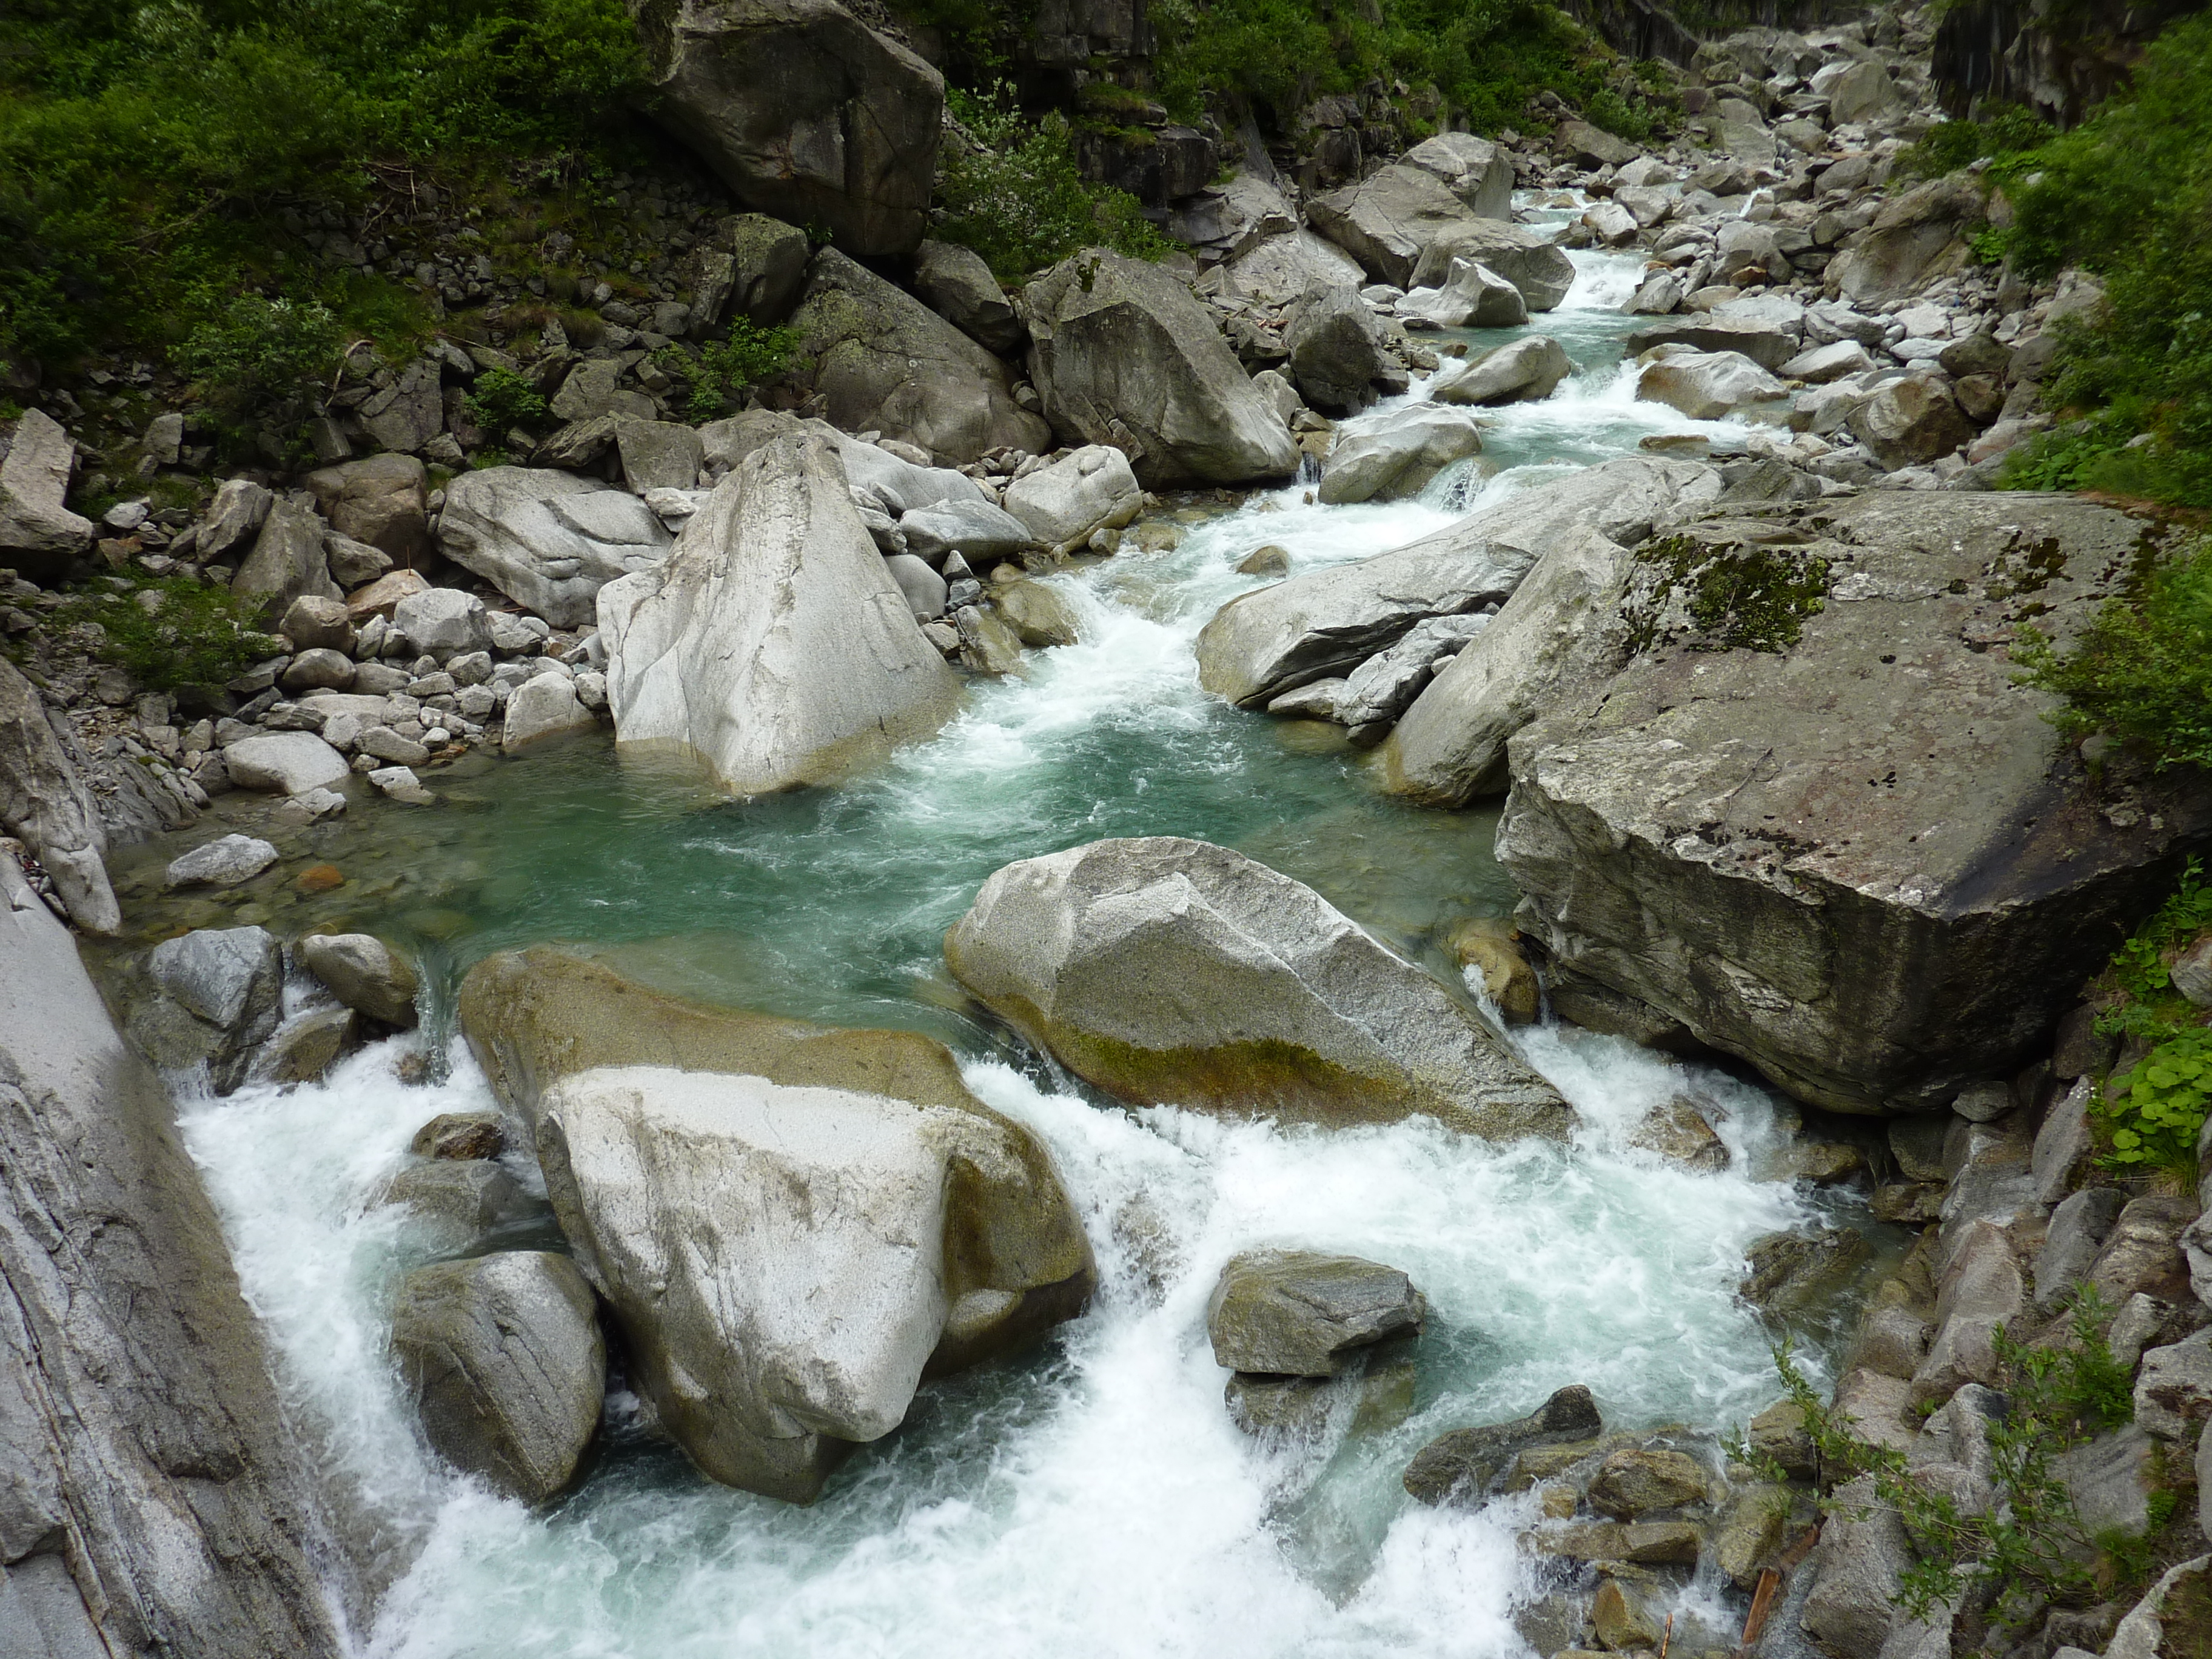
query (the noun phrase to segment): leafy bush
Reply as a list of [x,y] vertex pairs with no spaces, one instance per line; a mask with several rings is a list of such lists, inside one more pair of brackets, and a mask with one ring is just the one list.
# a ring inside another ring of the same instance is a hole
[[2138,1065],[2102,1084],[2093,1098],[2091,1115],[2107,1149],[2100,1160],[2108,1167],[2128,1171],[2172,1171],[2193,1180],[2197,1170],[2197,1137],[2212,1108],[2212,1030],[2198,1027],[2180,1033],[2157,1045]]
[[2103,604],[2077,646],[2063,654],[2040,631],[2026,626],[2014,657],[2023,668],[2021,682],[2058,693],[2066,702],[2049,718],[2072,738],[2102,731],[2140,748],[2160,768],[2179,764],[2212,766],[2212,541],[2207,541],[2185,557],[2154,567],[2134,592],[2115,594]]
[[196,328],[179,354],[181,367],[198,383],[203,396],[216,407],[239,415],[293,395],[335,369],[343,338],[337,319],[322,305],[246,295],[236,298],[219,318]]
[[1946,120],[1936,125],[1923,138],[1899,153],[1893,170],[1903,176],[1940,177],[1984,158],[2007,159],[2036,149],[2055,136],[2056,130],[2020,105],[2000,104],[1992,106],[1979,120]]
[[155,690],[218,688],[279,649],[279,642],[256,627],[264,601],[184,577],[144,580],[118,592],[113,588],[76,594],[65,602],[57,617],[64,625],[88,627],[99,632],[94,654],[125,669],[136,682]]
[[495,368],[478,375],[464,404],[471,420],[487,432],[501,436],[514,428],[533,428],[550,419],[550,405],[528,379],[511,370]]
[[951,88],[947,102],[975,147],[949,141],[940,157],[939,238],[975,249],[1001,281],[1017,281],[1088,246],[1104,246],[1135,258],[1157,259],[1170,250],[1165,240],[1142,217],[1135,199],[1120,190],[1088,184],[1078,171],[1066,120],[1055,111],[1034,125],[1022,117],[1011,85],[1001,81],[981,96]]
[[796,330],[783,327],[763,328],[741,317],[733,321],[725,339],[704,343],[697,349],[673,343],[656,353],[656,363],[690,386],[687,412],[693,422],[708,422],[732,410],[746,388],[770,379],[783,370],[801,338]]

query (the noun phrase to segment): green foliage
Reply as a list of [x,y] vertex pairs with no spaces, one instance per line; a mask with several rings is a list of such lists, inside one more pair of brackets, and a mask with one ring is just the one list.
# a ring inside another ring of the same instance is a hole
[[1103,246],[1131,257],[1155,260],[1170,250],[1165,240],[1142,217],[1135,199],[1120,190],[1088,184],[1077,170],[1069,125],[1056,111],[1033,125],[1022,117],[1011,85],[1001,81],[980,96],[953,88],[948,94],[949,106],[977,148],[949,141],[940,157],[939,217],[935,234],[978,252],[1002,282],[1018,281],[1088,246]]
[[335,370],[343,341],[337,319],[322,305],[246,295],[235,299],[220,316],[198,327],[179,352],[180,366],[198,384],[202,396],[216,407],[236,416],[293,395]]
[[801,337],[797,331],[787,327],[763,328],[741,317],[733,321],[725,339],[703,343],[696,351],[681,344],[671,344],[656,354],[655,360],[666,372],[687,382],[690,390],[686,413],[694,422],[709,422],[733,410],[746,388],[772,378],[786,368]]
[[1905,177],[1939,177],[1985,158],[2002,161],[2035,149],[2053,137],[2057,131],[2021,106],[2000,104],[1990,108],[1980,120],[1948,120],[1939,123],[1923,138],[1899,153],[1894,170]]
[[1624,611],[1634,649],[1647,650],[1686,621],[1697,635],[1692,649],[1718,651],[1741,647],[1769,653],[1784,652],[1799,639],[1805,619],[1823,611],[1830,572],[1827,562],[1789,548],[1717,545],[1686,535],[1664,539],[1639,552],[1637,562],[1649,574]]
[[2110,970],[2124,996],[2131,1002],[2148,1006],[2172,993],[2172,978],[2166,958],[2171,952],[2192,941],[2212,926],[2212,886],[2205,884],[2201,860],[2192,858],[2186,862],[2176,889],[2155,914],[2116,951]]
[[280,642],[256,628],[263,601],[258,597],[234,596],[228,589],[182,577],[135,581],[119,591],[112,587],[71,595],[57,616],[63,626],[97,629],[94,654],[125,669],[135,682],[156,690],[217,688],[278,650]]
[[2054,405],[2097,416],[2090,429],[2048,439],[2007,476],[2011,487],[2092,488],[2197,507],[2212,507],[2212,13],[2176,21],[2151,47],[2128,93],[2107,104],[2079,128],[1993,167],[2017,211],[2010,252],[2017,266],[2037,274],[2077,264],[2106,279],[2106,304],[2094,321],[2069,329],[2044,389]]
[[2136,1066],[2106,1081],[2093,1096],[2090,1115],[2107,1148],[2100,1160],[2109,1168],[2130,1171],[2167,1170],[2191,1178],[2197,1172],[2197,1139],[2212,1108],[2212,1030],[2198,1027],[2180,1033],[2157,1045]]
[[480,373],[465,402],[470,420],[489,433],[501,435],[514,428],[530,429],[541,426],[550,419],[550,405],[528,379],[513,371],[496,368]]
[[2014,658],[2023,668],[2019,682],[2055,692],[2066,701],[2049,718],[2071,738],[2102,731],[2142,749],[2160,769],[2175,764],[2212,765],[2212,540],[2183,557],[2157,564],[2135,588],[2106,599],[2077,645],[2062,653],[2041,631],[2025,626]]

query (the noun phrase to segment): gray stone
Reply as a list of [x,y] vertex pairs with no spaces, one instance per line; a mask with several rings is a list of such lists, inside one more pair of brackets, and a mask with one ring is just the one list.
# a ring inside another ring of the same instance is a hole
[[1694,1459],[1678,1450],[1625,1448],[1607,1455],[1589,1484],[1588,1497],[1592,1507],[1616,1520],[1629,1521],[1654,1512],[1674,1510],[1706,1500],[1710,1483],[1705,1471]]
[[1207,1304],[1207,1328],[1216,1363],[1236,1372],[1320,1377],[1338,1376],[1358,1351],[1382,1340],[1418,1333],[1426,1316],[1427,1303],[1401,1271],[1355,1257],[1296,1251],[1267,1250],[1242,1253],[1225,1264]]
[[2189,1581],[2195,1580],[2196,1621],[2201,1626],[2203,1607],[2207,1590],[2206,1579],[2212,1575],[2212,1554],[2179,1563],[2166,1571],[2154,1587],[2120,1622],[2106,1652],[2106,1659],[2177,1659],[2181,1651],[2179,1642],[2166,1639],[2172,1632],[2164,1615],[2172,1608],[2173,1598],[2190,1587]]
[[432,588],[401,599],[395,607],[391,620],[392,629],[404,638],[410,651],[430,657],[441,664],[453,657],[484,650],[489,641],[483,602],[474,595],[454,588]]
[[1805,349],[1780,364],[1775,371],[1785,380],[1797,380],[1811,384],[1824,384],[1848,375],[1866,372],[1876,366],[1865,348],[1854,341],[1841,340]]
[[2162,1485],[2157,1472],[2163,1449],[2141,1426],[2132,1424],[2056,1455],[2051,1461],[2051,1474],[2066,1487],[2083,1534],[2093,1538],[2106,1531],[2140,1539],[2150,1530],[2149,1502]]
[[985,501],[947,501],[908,513],[898,520],[909,553],[933,565],[941,565],[948,555],[957,551],[965,556],[971,568],[986,568],[1002,560],[1017,559],[1036,544],[1024,521]]
[[2198,1208],[2192,1198],[2153,1195],[2134,1199],[2123,1208],[2089,1269],[2087,1280],[2109,1304],[2118,1304],[2141,1292],[2174,1304],[2191,1294],[2188,1265],[2179,1243],[2183,1233],[2198,1217]]
[[1023,305],[1032,334],[1030,371],[1054,432],[1071,443],[1111,444],[1128,455],[1139,479],[1148,486],[1189,481],[1224,485],[1289,477],[1297,470],[1298,453],[1282,422],[1259,394],[1199,302],[1170,273],[1099,248],[1073,254],[1024,291]]
[[[2021,547],[2038,544],[2036,623],[2063,643],[2077,637],[2141,526],[2118,510],[2064,497],[1940,492],[1910,498],[1884,492],[1765,510],[1757,520],[1706,520],[1651,546],[1632,581],[1629,609],[1648,642],[1622,672],[1524,727],[1508,750],[1514,784],[1497,853],[1527,897],[1522,921],[1559,963],[1680,1018],[1705,1042],[1748,1059],[1792,1095],[1835,1110],[1887,1112],[1932,1109],[1967,1083],[2018,1065],[2075,998],[2083,928],[2114,925],[2154,903],[2164,860],[2200,833],[2202,807],[2150,781],[2145,822],[2124,832],[2094,817],[2059,833],[2052,788],[2069,799],[2087,785],[2044,715],[2048,700],[1966,639],[1975,617],[2002,614]],[[1801,572],[1802,606],[1786,599],[1763,648],[1693,649],[1742,638],[1690,619],[1679,583],[1734,567],[1772,584]],[[1854,719],[1836,721],[1832,694],[1840,675],[1853,684]],[[1917,965],[1908,986],[1876,970],[1903,950]],[[2039,875],[2064,848],[2069,878],[2055,886]],[[1991,867],[1984,849],[2000,841],[2021,850]],[[1893,674],[1884,654],[1916,666]]]
[[[655,514],[635,495],[594,480],[544,469],[497,467],[465,473],[451,483],[437,531],[441,551],[556,627],[571,628],[592,621],[598,589],[622,575],[656,568],[669,556],[672,539]],[[456,649],[482,648],[479,639]]]
[[2199,1331],[2179,1343],[2143,1352],[2134,1391],[2136,1420],[2148,1434],[2173,1442],[2188,1438],[2191,1425],[2212,1417],[2212,1328]]
[[9,1171],[0,1249],[9,1314],[0,1324],[0,1441],[8,1469],[0,1505],[0,1650],[58,1659],[98,1659],[121,1653],[273,1654],[332,1659],[342,1650],[329,1609],[355,1589],[327,1533],[270,1380],[259,1325],[240,1296],[217,1217],[173,1127],[170,1103],[158,1079],[116,1031],[66,930],[31,892],[12,860],[0,860],[0,1167]]
[[356,665],[343,651],[318,647],[301,651],[287,666],[279,681],[287,691],[303,692],[327,690],[343,690],[352,685]]
[[409,1152],[420,1158],[462,1161],[496,1158],[507,1146],[504,1121],[496,1110],[440,1114],[419,1128],[410,1143]]
[[399,1029],[411,1029],[416,1022],[416,1000],[420,984],[411,964],[372,934],[309,934],[295,946],[302,965],[345,1006],[383,1024]]
[[1317,496],[1325,504],[1343,504],[1370,500],[1393,500],[1415,496],[1446,467],[1481,450],[1479,418],[1445,407],[1416,405],[1383,427],[1341,437],[1325,461]]
[[75,462],[76,445],[61,426],[40,410],[28,409],[15,422],[9,449],[0,462],[0,556],[29,579],[50,585],[65,573],[69,562],[89,551],[96,526],[65,507],[65,497]]
[[568,1485],[599,1421],[606,1357],[591,1288],[569,1258],[542,1252],[507,1252],[420,1267],[402,1279],[393,1312],[392,1346],[428,1441],[451,1464],[527,1503],[543,1502]]
[[311,595],[295,599],[284,613],[277,630],[291,641],[295,651],[321,648],[350,651],[356,637],[355,627],[342,600]]
[[2063,1097],[2052,1103],[2036,1136],[2032,1159],[2036,1202],[2048,1206],[2059,1204],[2088,1171],[2096,1149],[2086,1113],[2093,1086],[2087,1079],[2081,1078]]
[[1466,259],[1488,268],[1516,288],[1531,312],[1550,311],[1561,304],[1575,281],[1575,269],[1566,252],[1544,234],[1499,220],[1475,218],[1445,228],[1433,238],[1421,253],[1408,282],[1399,284],[1410,289],[1441,286],[1447,281],[1455,260]]
[[233,833],[204,844],[171,861],[165,871],[164,885],[171,889],[198,885],[231,886],[249,879],[278,861],[277,849],[268,842]]
[[974,603],[956,605],[951,618],[962,642],[961,662],[971,670],[994,676],[1021,672],[1022,640],[1011,625],[994,611],[987,611]]
[[368,727],[359,734],[356,745],[356,751],[394,766],[409,767],[428,763],[429,750],[425,744],[407,738],[392,727],[378,726]]
[[1293,305],[1316,289],[1358,289],[1366,279],[1358,264],[1339,248],[1307,231],[1299,230],[1257,241],[1220,269],[1224,293],[1277,310]]
[[436,797],[423,786],[410,766],[404,764],[390,764],[371,770],[367,775],[368,782],[386,798],[406,805],[428,805],[434,804]]
[[1840,1288],[1843,1279],[1866,1260],[1871,1249],[1863,1236],[1850,1229],[1831,1228],[1811,1234],[1778,1232],[1755,1239],[1746,1249],[1747,1273],[1737,1291],[1746,1302],[1771,1313],[1797,1312],[1814,1307]]
[[249,1082],[294,1085],[320,1080],[337,1060],[357,1046],[360,1035],[358,1018],[352,1010],[341,1006],[308,1006],[284,1018],[252,1056],[248,1074]]
[[664,567],[611,585],[600,593],[599,620],[608,653],[608,694],[619,745],[691,755],[732,793],[755,793],[825,781],[898,742],[933,733],[957,706],[958,683],[927,638],[855,512],[835,445],[811,433],[780,436],[750,454],[718,486],[705,508],[687,521],[678,550]]
[[562,675],[549,672],[532,678],[514,691],[507,704],[501,740],[501,752],[514,753],[538,740],[597,728],[596,716],[580,702],[574,684]]
[[1692,420],[1713,420],[1786,397],[1786,388],[1776,378],[1747,356],[1733,351],[1693,352],[1674,354],[1645,365],[1638,375],[1636,395],[1639,400],[1663,403]]
[[381,449],[405,453],[421,450],[441,432],[444,422],[440,364],[428,358],[418,357],[402,368],[393,384],[372,394],[356,412],[373,443]]
[[1431,1506],[1449,1501],[1479,1506],[1493,1482],[1522,1449],[1534,1446],[1590,1444],[1593,1449],[1604,1425],[1589,1389],[1578,1384],[1558,1389],[1538,1412],[1518,1420],[1450,1431],[1427,1444],[1408,1465],[1401,1479],[1407,1492]]
[[1004,583],[991,592],[992,606],[1025,647],[1045,648],[1071,645],[1078,641],[1079,632],[1074,611],[1057,590],[1042,582],[1024,580]]
[[1731,1160],[1729,1148],[1692,1102],[1679,1097],[1649,1110],[1629,1136],[1629,1145],[1648,1150],[1697,1171],[1716,1171],[1726,1169]]
[[377,1200],[380,1205],[404,1209],[413,1222],[444,1248],[469,1249],[498,1227],[518,1218],[526,1207],[526,1196],[519,1182],[499,1164],[487,1160],[460,1161],[437,1160],[414,1164],[400,1170],[386,1182]]
[[913,283],[915,293],[933,310],[988,350],[1001,357],[1010,357],[1024,349],[1028,331],[980,254],[963,246],[925,240],[916,251]]
[[1881,1654],[1893,1627],[1903,1619],[1894,1602],[1902,1574],[1916,1559],[1897,1512],[1877,1501],[1872,1476],[1863,1476],[1838,1487],[1829,1502],[1829,1516],[1808,1565],[1814,1580],[1800,1612],[1801,1628],[1820,1650],[1834,1659],[1855,1659]]
[[1228,849],[1174,837],[1101,842],[1008,866],[993,875],[945,942],[946,963],[966,989],[1080,1076],[1126,1100],[1325,1123],[1389,1121],[1425,1113],[1459,1130],[1499,1138],[1566,1133],[1573,1111],[1437,982],[1387,951],[1310,890]]
[[1453,258],[1445,281],[1437,288],[1416,289],[1397,305],[1399,314],[1419,317],[1440,327],[1504,328],[1526,324],[1530,312],[1520,291],[1504,277],[1477,261]]
[[823,249],[813,258],[800,307],[789,324],[801,337],[795,354],[813,362],[812,386],[823,398],[830,423],[849,433],[872,429],[917,447],[929,457],[956,465],[969,463],[1003,446],[1036,452],[1051,447],[1046,422],[1015,403],[1011,374],[1004,363],[926,305],[836,250]]
[[23,841],[45,866],[73,923],[92,933],[113,933],[120,927],[120,910],[105,868],[106,838],[100,806],[49,717],[43,698],[10,661],[0,657],[0,825]]
[[1069,552],[1085,544],[1097,531],[1122,529],[1137,516],[1143,505],[1143,491],[1124,453],[1106,445],[1088,445],[1010,483],[1005,491],[1005,511],[1021,522],[1033,540],[1055,552]]
[[695,149],[743,201],[793,224],[821,223],[843,249],[863,257],[909,252],[923,239],[944,105],[943,77],[921,58],[830,0],[797,0],[773,7],[762,0],[684,0],[659,13],[635,5],[661,120]]
[[304,595],[336,599],[343,597],[330,574],[323,545],[325,531],[322,521],[310,507],[281,498],[272,501],[252,548],[229,586],[233,595],[263,599],[262,624],[273,627],[294,601]]
[[1621,167],[1635,161],[1642,153],[1636,146],[1583,120],[1570,119],[1560,123],[1553,131],[1550,146],[1554,154],[1565,155],[1579,167],[1593,171],[1606,166]]
[[617,419],[613,429],[624,481],[631,493],[641,495],[653,489],[691,489],[697,483],[704,456],[702,441],[695,428],[670,422]]
[[1933,461],[1952,454],[1976,436],[1976,429],[1961,410],[1943,376],[1923,372],[1887,380],[1850,413],[1846,422],[1850,431],[1886,468],[1895,470]]
[[[637,1065],[581,1071],[555,1082],[538,1099],[537,1140],[550,1196],[581,1267],[607,1301],[628,1341],[638,1387],[658,1408],[662,1424],[710,1478],[793,1502],[811,1502],[829,1469],[851,1444],[880,1438],[901,1423],[925,1370],[955,1370],[1027,1339],[1079,1310],[1096,1276],[1079,1222],[1042,1148],[1023,1130],[995,1115],[826,1087],[790,1087],[753,1077]],[[676,1217],[690,1243],[672,1255],[662,1243]]]
[[1936,1329],[1927,1354],[1911,1380],[1916,1402],[1942,1401],[1969,1382],[1999,1387],[2005,1381],[1993,1340],[1997,1328],[2016,1323],[2026,1305],[2026,1285],[2006,1233],[1988,1221],[1974,1221],[1962,1233],[1941,1282],[1935,1313]]
[[1971,256],[1965,231],[1987,215],[1979,182],[1963,172],[1923,183],[1886,201],[1862,238],[1830,264],[1824,278],[1827,292],[1869,312],[1887,311],[1927,284],[1963,268]]
[[1438,661],[1461,651],[1486,630],[1492,619],[1486,615],[1439,617],[1418,623],[1402,637],[1352,671],[1335,700],[1335,719],[1353,730],[1355,744],[1361,741],[1360,730],[1395,722],[1429,682]]
[[929,621],[942,616],[945,611],[948,584],[925,560],[910,554],[897,554],[886,558],[885,564],[918,621]]
[[413,566],[429,548],[427,511],[428,478],[424,462],[410,454],[386,453],[311,472],[303,479],[335,535],[372,547],[386,556],[387,565]]
[[1437,179],[1476,216],[1503,222],[1511,217],[1515,176],[1511,155],[1500,143],[1465,132],[1445,132],[1424,140],[1400,158],[1401,164],[1421,170]]
[[1292,310],[1283,331],[1291,368],[1306,402],[1317,409],[1340,413],[1356,412],[1374,401],[1373,383],[1389,367],[1383,329],[1375,313],[1358,295],[1343,289],[1329,289],[1308,295]]
[[194,553],[203,560],[213,560],[240,546],[248,546],[267,517],[274,496],[264,486],[249,479],[237,477],[219,485],[201,527]]
[[1463,363],[1436,377],[1431,387],[1431,397],[1440,403],[1479,405],[1495,405],[1548,398],[1573,368],[1563,347],[1548,336],[1530,336],[1470,357]]
[[201,929],[157,944],[149,958],[149,974],[164,992],[199,1018],[228,1030],[258,1021],[275,1004],[281,973],[280,950],[273,936],[257,926],[219,930]]
[[727,284],[720,296],[695,286],[692,332],[702,337],[722,320],[724,308],[763,328],[783,324],[797,304],[812,250],[805,234],[793,225],[762,214],[738,215],[724,222],[714,249],[730,262],[726,272],[715,271]]
[[293,796],[341,783],[350,769],[343,757],[316,734],[305,732],[262,733],[224,745],[223,758],[234,787]]

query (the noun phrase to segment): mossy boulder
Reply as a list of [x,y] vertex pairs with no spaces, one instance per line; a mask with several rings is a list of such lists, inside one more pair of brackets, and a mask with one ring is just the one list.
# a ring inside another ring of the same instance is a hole
[[1565,1137],[1576,1120],[1565,1101],[1485,1026],[1468,1004],[1383,946],[1309,888],[1228,848],[1175,836],[1104,841],[1008,866],[991,877],[945,943],[952,974],[978,999],[1081,1077],[1124,1100],[1333,1125],[1432,1115],[1453,1128],[1495,1138]]

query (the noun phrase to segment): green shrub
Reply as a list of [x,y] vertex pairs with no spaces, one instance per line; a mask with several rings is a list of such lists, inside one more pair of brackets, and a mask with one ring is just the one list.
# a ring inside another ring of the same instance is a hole
[[2049,718],[2071,738],[2104,732],[2139,748],[2160,768],[2179,764],[2212,766],[2212,540],[2183,557],[2154,566],[2133,591],[2115,594],[2104,602],[2078,644],[2063,653],[2033,626],[2024,627],[2014,656],[2022,667],[2020,682],[2058,693],[2065,701]]
[[228,589],[183,577],[138,580],[120,592],[111,588],[71,595],[57,615],[63,625],[97,629],[94,654],[125,669],[135,682],[155,690],[218,688],[280,648],[278,641],[257,629],[263,599],[233,595]]
[[1086,183],[1077,168],[1068,125],[1056,111],[1033,125],[1021,115],[1012,86],[1001,81],[981,96],[951,88],[947,101],[975,148],[949,141],[940,157],[939,215],[934,234],[978,252],[1001,281],[1018,281],[1086,246],[1102,245],[1133,258],[1156,260],[1170,250],[1164,237],[1141,216],[1138,203],[1125,191]]
[[2054,137],[2057,131],[2021,106],[1998,103],[1977,120],[1946,120],[1936,125],[1923,138],[1899,153],[1893,171],[1905,177],[1940,177],[1984,158],[2007,159],[2036,149]]
[[489,433],[502,437],[511,428],[532,429],[550,419],[550,405],[528,379],[513,371],[496,368],[480,373],[464,404],[471,422]]
[[337,320],[323,305],[246,295],[235,299],[220,318],[196,328],[180,352],[180,363],[210,404],[232,414],[244,414],[297,393],[336,369],[343,340]]
[[725,339],[704,343],[696,350],[678,343],[662,348],[654,359],[669,374],[685,381],[689,387],[687,414],[695,423],[708,422],[732,411],[746,389],[782,373],[801,338],[797,331],[786,327],[763,328],[741,317],[733,321]]
[[2212,1030],[2196,1026],[2159,1044],[2132,1068],[2106,1081],[2094,1095],[2090,1115],[2106,1150],[2100,1161],[2107,1167],[2129,1172],[2168,1171],[2193,1182],[2197,1169],[2197,1140],[2212,1105]]

